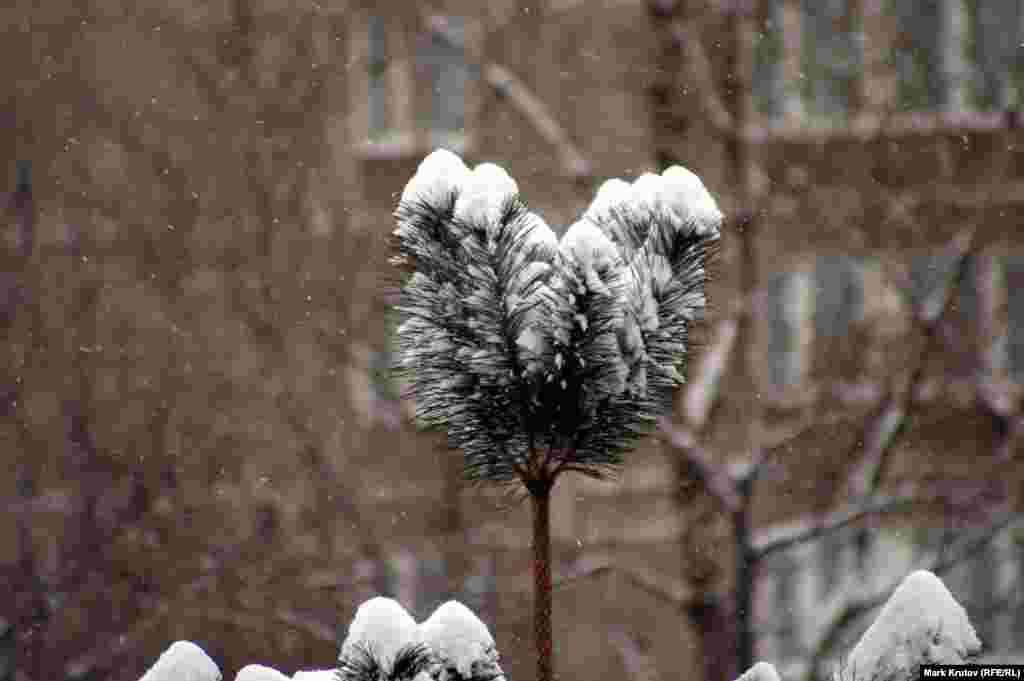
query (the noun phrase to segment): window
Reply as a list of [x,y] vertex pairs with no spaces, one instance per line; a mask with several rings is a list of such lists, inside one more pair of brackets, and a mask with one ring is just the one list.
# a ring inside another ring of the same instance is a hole
[[962,33],[962,16],[953,10],[949,0],[901,0],[892,2],[891,7],[899,31],[897,41],[893,48],[892,59],[897,79],[897,96],[900,108],[908,110],[943,110],[956,108],[953,96],[963,68],[962,58],[956,50],[946,50],[946,44],[950,44],[954,34]]
[[815,332],[819,338],[846,338],[852,325],[862,320],[864,312],[864,295],[860,264],[853,258],[846,256],[822,256],[817,259],[815,270]]
[[765,22],[762,30],[755,34],[755,49],[752,78],[753,97],[758,108],[771,122],[779,122],[787,113],[787,107],[792,105],[793,99],[788,95],[783,65],[784,55],[785,8],[783,0],[768,0],[765,4]]
[[367,152],[389,156],[420,153],[425,147],[444,146],[459,151],[464,147],[467,112],[467,88],[470,80],[464,54],[464,46],[467,32],[464,20],[459,17],[436,18],[433,23],[438,29],[432,32],[398,14],[390,15],[368,15],[353,24],[350,46],[351,101],[354,105],[350,115],[350,137]]
[[1003,331],[1003,340],[996,345],[1001,346],[1002,361],[1014,382],[1024,382],[1024,255],[1010,255],[1002,259],[1003,274],[1002,281],[1006,294],[1006,327]]
[[388,76],[389,63],[388,52],[387,25],[383,17],[370,15],[368,22],[368,49],[367,56],[369,137],[371,141],[381,141],[394,126],[394,120],[389,107]]
[[424,71],[431,86],[430,103],[426,126],[431,132],[431,146],[461,147],[465,128],[466,108],[466,88],[469,77],[468,69],[464,58],[465,28],[464,20],[460,17],[450,17],[443,20],[445,31],[443,36],[437,33],[431,34],[424,44],[419,56],[419,68]]
[[[848,0],[767,0],[764,11],[764,23],[755,42],[754,95],[759,109],[772,121],[779,121],[787,115],[802,113],[807,123],[827,125],[843,121],[856,106],[861,95],[869,107],[910,111],[1004,110],[1024,105],[1024,4],[1005,0],[887,0],[881,3],[865,3]],[[865,41],[884,57],[865,59]],[[865,76],[877,80],[864,86],[858,81]]]
[[416,569],[419,589],[414,607],[410,607],[410,611],[418,621],[422,621],[428,617],[443,603],[453,597],[448,590],[448,575],[447,566],[443,557],[439,554],[425,556],[419,560]]
[[782,390],[799,384],[804,375],[808,348],[813,331],[811,324],[811,307],[813,300],[812,278],[805,273],[797,271],[776,274],[769,280],[767,290],[767,343],[769,382],[773,388]]
[[974,66],[970,92],[973,105],[980,109],[1004,110],[1012,106],[1020,106],[1023,102],[1020,90],[1024,73],[1024,11],[1020,2],[1007,2],[1003,0],[975,0],[963,3],[968,16],[969,28],[968,51]]
[[863,68],[862,44],[858,25],[860,18],[854,15],[857,4],[846,0],[801,0],[802,22],[801,30],[802,64],[805,109],[812,117],[832,121],[844,118],[850,111],[855,83]]
[[485,622],[493,622],[496,614],[496,561],[491,553],[477,551],[471,560],[472,574],[468,575],[464,581],[461,596],[462,602],[470,608]]

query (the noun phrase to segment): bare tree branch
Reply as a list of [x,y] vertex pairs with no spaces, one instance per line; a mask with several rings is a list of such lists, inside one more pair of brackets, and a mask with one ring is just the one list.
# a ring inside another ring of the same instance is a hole
[[858,458],[853,451],[849,459],[860,459],[856,469],[850,476],[845,494],[848,499],[864,499],[877,487],[889,453],[923,382],[929,359],[936,349],[940,325],[950,312],[955,282],[963,280],[974,239],[974,229],[959,233],[946,249],[952,252],[954,263],[935,295],[929,296],[916,308],[915,316],[922,328],[923,346],[911,371],[906,388],[901,394],[894,387],[890,387],[879,405],[867,420],[864,434],[853,447],[864,452]]
[[740,508],[740,499],[736,489],[736,482],[725,466],[713,462],[704,449],[688,430],[672,424],[663,417],[659,421],[659,438],[673,449],[674,453],[682,458],[689,478],[700,483],[725,511],[731,513]]
[[641,648],[633,637],[620,627],[610,627],[608,633],[608,639],[622,660],[628,677],[633,681],[661,681],[661,676],[653,659],[645,652]]
[[735,121],[719,94],[715,83],[710,60],[699,37],[699,31],[693,26],[691,21],[676,21],[671,25],[670,30],[673,42],[682,49],[685,57],[684,61],[690,83],[697,91],[702,111],[718,135],[733,136],[737,134]]
[[773,554],[799,544],[814,540],[850,525],[869,516],[876,516],[901,510],[921,500],[918,495],[911,493],[890,496],[878,495],[863,501],[856,505],[830,512],[823,519],[820,514],[806,514],[794,521],[754,532],[752,548],[757,559],[764,559]]
[[[566,174],[575,178],[586,178],[592,174],[592,164],[583,155],[566,130],[556,119],[544,102],[508,68],[491,60],[480,54],[472,55],[470,50],[465,50],[467,56],[475,60],[483,78],[499,96],[511,102],[542,137],[558,151]],[[427,8],[423,8],[420,13],[422,23],[429,32],[454,47],[465,49],[464,41],[452,31],[441,14],[434,14]]]
[[686,419],[691,428],[700,431],[705,425],[720,392],[719,387],[731,361],[738,336],[739,326],[737,317],[727,317],[719,322],[715,336],[715,342],[704,354],[696,377],[687,387],[684,399]]

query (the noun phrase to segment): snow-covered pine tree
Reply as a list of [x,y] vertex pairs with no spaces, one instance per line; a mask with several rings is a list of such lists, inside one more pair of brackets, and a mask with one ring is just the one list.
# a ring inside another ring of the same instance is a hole
[[622,465],[622,456],[657,418],[670,410],[675,389],[682,383],[688,328],[704,305],[705,265],[723,216],[696,174],[677,166],[659,175],[645,174],[632,184],[617,179],[606,182],[585,214],[559,240],[549,226],[522,203],[515,181],[500,167],[485,162],[471,171],[456,155],[440,149],[427,157],[406,187],[397,206],[393,261],[405,275],[400,285],[397,369],[422,425],[447,430],[450,444],[464,453],[466,477],[472,481],[524,487],[532,501],[538,681],[550,681],[552,674],[550,540],[549,496],[558,477],[569,470],[602,479]]

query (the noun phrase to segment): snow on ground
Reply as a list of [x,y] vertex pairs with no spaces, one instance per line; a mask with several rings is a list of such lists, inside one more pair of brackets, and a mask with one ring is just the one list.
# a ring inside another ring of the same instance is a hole
[[199,646],[189,641],[177,641],[170,646],[160,657],[157,661],[143,676],[139,681],[220,681],[222,677],[218,667]]
[[755,664],[738,678],[737,681],[781,681],[776,668],[772,664],[762,661]]
[[242,668],[235,677],[235,681],[291,681],[288,677],[276,669],[256,664],[251,664]]
[[341,658],[348,656],[357,645],[369,648],[383,667],[388,668],[398,651],[410,644],[417,642],[419,635],[418,626],[410,614],[395,600],[383,597],[375,597],[360,605],[352,622],[349,627],[348,634],[341,648]]
[[981,651],[981,644],[963,608],[954,598],[940,579],[930,571],[918,570],[907,576],[883,607],[879,615],[851,652],[837,675],[843,681],[906,681],[916,675],[921,663],[958,664]]
[[501,674],[494,640],[487,627],[468,607],[457,601],[452,600],[443,604],[425,621],[420,626],[420,632],[423,640],[439,657],[445,667],[454,667],[462,677],[468,677],[476,664],[478,670],[482,668],[494,673]]

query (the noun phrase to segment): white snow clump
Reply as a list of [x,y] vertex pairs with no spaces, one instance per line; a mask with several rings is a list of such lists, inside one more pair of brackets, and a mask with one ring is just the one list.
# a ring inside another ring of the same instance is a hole
[[738,678],[737,681],[780,681],[780,677],[774,665],[761,661],[755,664]]
[[255,664],[251,664],[242,668],[235,677],[235,681],[291,681],[286,675],[275,669],[261,665]]
[[158,659],[156,663],[141,677],[140,681],[220,681],[222,677],[219,668],[207,655],[201,647],[189,641],[177,641],[170,646]]
[[616,292],[609,290],[598,274],[596,270],[607,268],[621,269],[622,261],[618,249],[605,232],[588,220],[580,220],[573,224],[563,236],[559,245],[561,251],[566,257],[579,266],[587,288],[594,292],[604,295],[615,295]]
[[341,648],[341,658],[351,654],[356,646],[369,648],[385,670],[390,667],[396,655],[400,650],[418,639],[418,627],[411,615],[395,600],[383,597],[375,597],[360,605],[352,622]]
[[422,639],[438,657],[444,668],[453,668],[464,678],[469,676],[472,671],[480,672],[486,670],[488,677],[504,675],[498,663],[499,658],[493,638],[485,624],[467,607],[458,601],[452,600],[440,605],[431,616],[419,626]]
[[964,608],[957,602],[940,579],[930,571],[917,570],[906,577],[883,607],[879,615],[848,656],[836,678],[846,681],[906,681],[917,676],[920,664],[962,664],[967,658],[980,652],[981,644]]
[[415,174],[406,185],[401,196],[401,202],[409,202],[419,200],[435,206],[453,193],[459,193],[470,175],[470,171],[457,155],[445,149],[438,149],[426,156],[420,164]]
[[493,236],[493,231],[500,223],[499,219],[504,205],[510,199],[518,194],[518,186],[508,173],[498,165],[490,163],[483,163],[477,166],[467,178],[455,206],[455,219],[475,224],[487,225],[488,233]]

